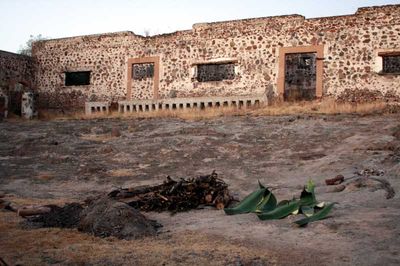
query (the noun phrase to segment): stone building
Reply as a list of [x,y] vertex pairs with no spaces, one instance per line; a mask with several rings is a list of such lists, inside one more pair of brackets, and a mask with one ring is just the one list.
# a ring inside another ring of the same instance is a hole
[[22,94],[26,91],[34,87],[35,73],[35,65],[34,61],[31,57],[2,51],[0,51],[0,118],[6,116],[9,111],[20,114]]
[[115,102],[125,100],[150,100],[176,98],[246,96],[263,96],[288,100],[307,100],[328,96],[339,96],[349,91],[377,92],[384,97],[400,97],[400,5],[359,8],[355,14],[350,15],[307,19],[300,15],[293,15],[196,24],[189,30],[149,37],[140,36],[129,31],[40,41],[33,44],[34,76],[32,80],[34,89],[38,91],[42,107],[83,107],[86,101],[102,101]]

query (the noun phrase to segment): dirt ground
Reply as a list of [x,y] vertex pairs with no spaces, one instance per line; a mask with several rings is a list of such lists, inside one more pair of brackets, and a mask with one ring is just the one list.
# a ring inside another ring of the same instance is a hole
[[[303,185],[311,178],[317,185],[317,198],[321,201],[338,202],[329,218],[300,228],[293,225],[294,217],[271,221],[260,221],[254,214],[226,216],[223,211],[208,208],[172,215],[165,213],[145,213],[148,218],[157,220],[163,227],[156,238],[150,237],[139,240],[120,240],[113,238],[98,238],[70,229],[43,228],[37,229],[24,226],[23,219],[8,211],[0,211],[0,258],[10,265],[41,265],[45,264],[82,265],[338,265],[400,265],[400,259],[400,126],[400,114],[364,116],[356,115],[258,117],[254,116],[222,117],[210,120],[190,121],[175,119],[113,119],[54,121],[10,121],[0,123],[0,191],[6,192],[6,199],[21,204],[63,204],[106,193],[115,188],[160,183],[169,175],[174,178],[191,177],[211,173],[214,169],[228,183],[233,194],[241,198],[257,188],[257,180],[272,188],[279,201],[299,194]],[[386,190],[369,187],[348,187],[343,192],[331,193],[324,192],[324,180],[342,174],[347,179],[366,169],[373,169],[389,182],[397,193],[393,199],[386,199]]]

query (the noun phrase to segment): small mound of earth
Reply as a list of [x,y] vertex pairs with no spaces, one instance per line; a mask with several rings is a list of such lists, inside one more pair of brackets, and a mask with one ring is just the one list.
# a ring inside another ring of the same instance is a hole
[[114,200],[104,197],[97,200],[92,200],[85,209],[80,203],[73,203],[60,207],[52,205],[46,206],[52,209],[50,212],[29,219],[29,226],[38,227],[78,228],[78,230],[100,237],[106,237],[113,236],[122,239],[134,239],[143,237],[156,235],[158,228],[162,226],[155,221],[148,219],[137,210],[125,203]]
[[106,197],[92,202],[81,214],[81,218],[78,226],[78,230],[93,234],[96,236],[103,237],[113,236],[122,239],[134,239],[143,237],[156,235],[157,229],[162,226],[154,221],[148,219],[138,211],[125,203],[112,200]]
[[63,207],[52,205],[46,206],[51,208],[51,212],[43,214],[36,217],[30,218],[29,221],[35,224],[40,227],[48,227],[71,228],[75,228],[78,224],[80,220],[80,215],[83,209],[83,207],[78,203],[72,203],[66,205]]

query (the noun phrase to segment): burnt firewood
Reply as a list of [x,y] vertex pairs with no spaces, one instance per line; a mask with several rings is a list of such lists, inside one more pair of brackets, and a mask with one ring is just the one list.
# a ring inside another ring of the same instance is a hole
[[140,186],[133,188],[118,189],[112,191],[107,195],[111,198],[119,199],[135,197],[135,196],[158,191],[163,188],[163,187],[173,185],[171,184],[176,184],[176,181],[172,180],[171,178],[167,177],[167,181],[163,184],[155,186]]
[[178,212],[186,211],[197,208],[201,205],[213,206],[221,210],[230,203],[232,198],[229,194],[228,185],[221,179],[219,179],[217,174],[214,172],[209,175],[200,176],[196,178],[182,179],[175,181],[168,176],[166,181],[162,184],[153,186],[139,187],[114,190],[109,195],[110,198],[122,199],[129,205],[142,211],[169,211],[173,213]]
[[180,181],[173,185],[168,194],[174,194],[174,192],[178,190],[181,186],[183,181],[186,181],[184,180],[180,180]]
[[43,214],[51,212],[52,209],[50,207],[44,206],[33,206],[29,207],[23,207],[17,210],[18,215],[23,217],[32,216]]

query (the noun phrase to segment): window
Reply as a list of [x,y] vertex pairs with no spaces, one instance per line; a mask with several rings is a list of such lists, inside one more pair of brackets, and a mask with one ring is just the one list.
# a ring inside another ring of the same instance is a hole
[[383,73],[400,74],[400,54],[398,55],[384,55],[382,56],[383,62],[383,67],[382,71]]
[[154,63],[144,63],[140,64],[133,64],[132,67],[132,78],[135,80],[141,80],[154,77]]
[[235,64],[233,63],[218,63],[216,64],[201,64],[197,65],[197,81],[201,82],[216,81],[229,80],[233,80],[235,77]]
[[80,71],[78,72],[66,72],[65,75],[65,86],[73,86],[90,85],[90,76],[91,72],[89,71]]
[[378,54],[381,58],[382,56],[382,69],[381,73],[384,74],[400,74],[400,52],[383,52]]

